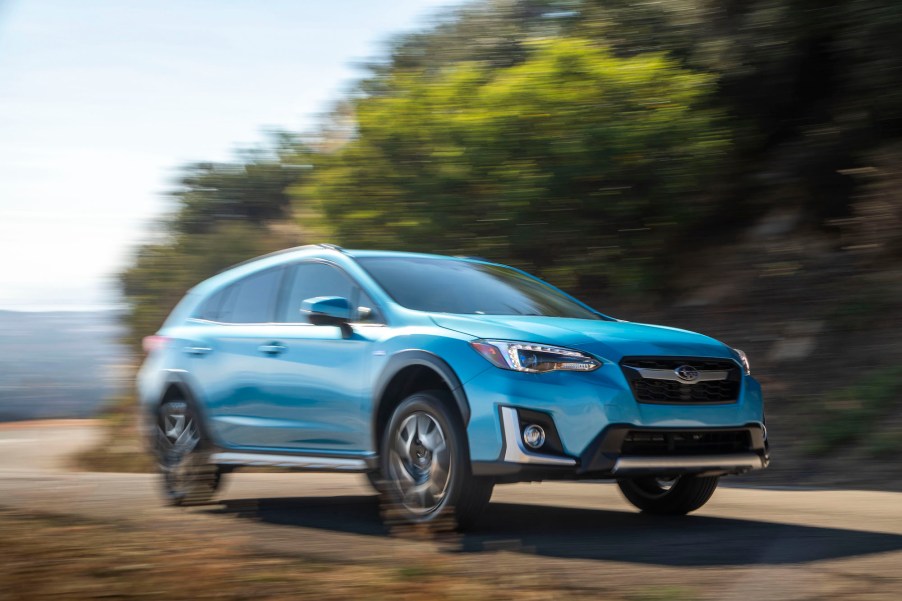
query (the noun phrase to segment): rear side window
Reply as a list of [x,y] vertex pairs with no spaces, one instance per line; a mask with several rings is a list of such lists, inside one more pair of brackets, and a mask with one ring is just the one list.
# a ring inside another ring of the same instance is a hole
[[228,323],[265,323],[274,321],[275,308],[284,269],[280,267],[267,270],[248,276],[212,295],[200,310],[198,317],[207,320]]

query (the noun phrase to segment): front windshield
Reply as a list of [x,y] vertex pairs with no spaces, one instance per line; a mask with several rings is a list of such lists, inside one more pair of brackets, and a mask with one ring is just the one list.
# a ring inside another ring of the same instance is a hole
[[503,266],[459,260],[412,257],[363,257],[357,261],[395,301],[405,307],[422,311],[461,314],[511,315],[529,315],[591,319],[604,319],[550,286],[525,274]]

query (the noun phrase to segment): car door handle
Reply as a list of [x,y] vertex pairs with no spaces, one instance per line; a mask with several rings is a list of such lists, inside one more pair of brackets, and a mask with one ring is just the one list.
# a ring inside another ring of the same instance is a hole
[[194,346],[189,346],[184,348],[184,351],[186,354],[198,356],[204,355],[212,351],[212,348],[208,347]]
[[266,354],[273,355],[277,355],[282,353],[286,351],[287,347],[279,344],[273,343],[274,344],[263,345],[258,347],[258,351]]

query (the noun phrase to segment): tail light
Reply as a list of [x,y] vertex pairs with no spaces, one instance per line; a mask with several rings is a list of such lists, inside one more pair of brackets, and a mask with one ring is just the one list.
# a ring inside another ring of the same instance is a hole
[[142,343],[143,350],[146,354],[150,354],[155,351],[160,350],[171,340],[165,336],[155,335],[144,337]]

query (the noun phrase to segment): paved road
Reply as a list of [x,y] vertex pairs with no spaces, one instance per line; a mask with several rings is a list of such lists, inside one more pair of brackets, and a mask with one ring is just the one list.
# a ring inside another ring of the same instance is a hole
[[155,478],[147,475],[78,473],[67,471],[65,456],[95,440],[96,430],[89,422],[42,423],[0,425],[0,505],[78,514],[112,521],[132,521],[185,532],[216,532],[245,540],[247,545],[268,551],[339,561],[410,563],[413,559],[438,562],[459,573],[501,573],[508,577],[552,578],[574,590],[597,590],[599,594],[676,588],[705,599],[902,599],[902,493],[819,490],[772,490],[721,487],[706,507],[685,519],[641,516],[623,501],[612,484],[552,483],[499,486],[479,528],[465,535],[437,542],[387,532],[380,522],[376,499],[360,475],[253,473],[233,473],[222,491],[221,503],[202,508],[174,509],[161,506]]

